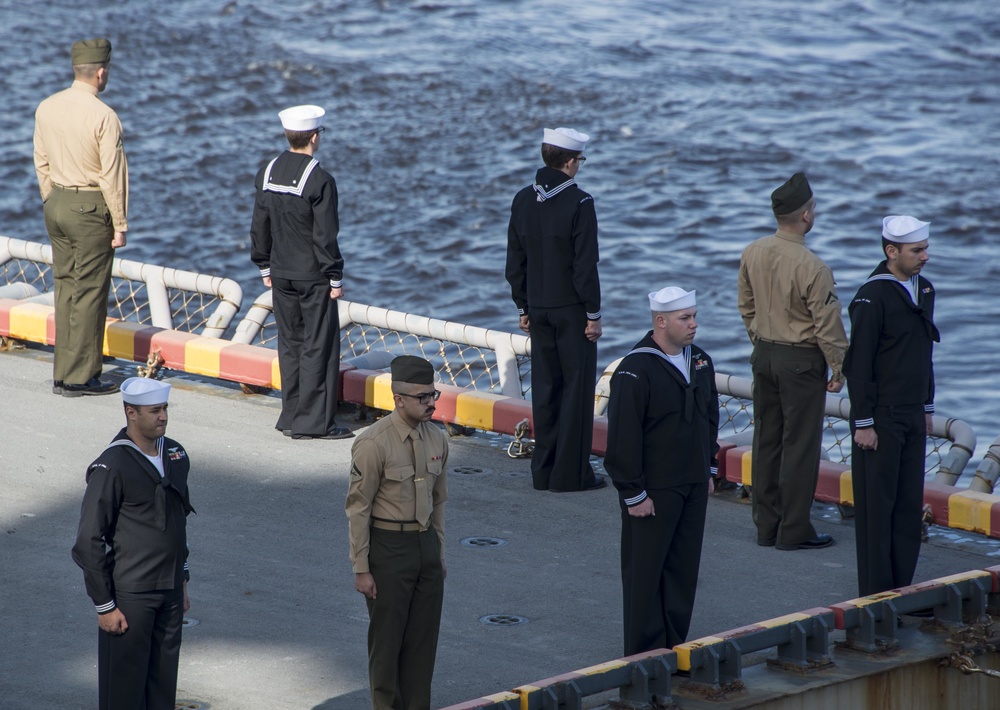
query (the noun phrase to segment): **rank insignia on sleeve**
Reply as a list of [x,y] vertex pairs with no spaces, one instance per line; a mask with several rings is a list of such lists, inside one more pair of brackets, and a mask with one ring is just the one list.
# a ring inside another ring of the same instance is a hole
[[361,477],[362,473],[356,463],[352,463],[351,474],[353,476]]
[[824,305],[829,305],[833,303],[840,301],[834,292],[830,291],[825,301]]

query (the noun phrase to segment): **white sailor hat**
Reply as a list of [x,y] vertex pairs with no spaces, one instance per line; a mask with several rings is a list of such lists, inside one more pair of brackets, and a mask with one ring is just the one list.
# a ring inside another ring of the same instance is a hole
[[322,107],[314,105],[300,105],[285,109],[278,114],[284,129],[292,131],[311,131],[320,128],[325,111]]
[[561,127],[554,129],[545,128],[543,132],[543,143],[573,151],[583,151],[587,142],[589,141],[589,136],[570,128]]
[[132,377],[124,381],[120,388],[123,400],[127,404],[145,406],[163,404],[167,402],[171,388],[170,384],[148,378]]
[[650,309],[655,312],[667,312],[676,311],[696,306],[696,291],[693,290],[689,292],[679,287],[666,287],[655,292],[648,293]]
[[883,218],[882,236],[889,241],[902,244],[917,243],[928,239],[930,222],[924,222],[908,215],[891,215]]

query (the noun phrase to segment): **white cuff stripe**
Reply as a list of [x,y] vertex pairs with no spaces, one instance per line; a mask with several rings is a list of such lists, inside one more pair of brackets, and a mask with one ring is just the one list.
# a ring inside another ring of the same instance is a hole
[[95,605],[95,609],[99,614],[108,612],[116,608],[116,604],[114,600],[113,600],[101,605]]
[[270,275],[270,267],[266,268],[260,269],[261,276],[264,277],[269,277]]
[[628,498],[624,499],[625,504],[630,507],[639,503],[640,503],[647,498],[647,494],[644,489],[640,494],[632,498]]
[[342,280],[336,281],[331,279],[329,282],[330,286],[332,289],[336,289],[343,288],[343,282]]
[[855,428],[868,428],[874,426],[874,418],[866,418],[868,419],[855,420]]
[[926,404],[924,408],[926,413],[934,413],[935,411],[935,405],[933,404]]
[[596,320],[601,318],[601,312],[599,311],[595,313],[591,313],[589,312],[585,315],[587,315],[588,320]]

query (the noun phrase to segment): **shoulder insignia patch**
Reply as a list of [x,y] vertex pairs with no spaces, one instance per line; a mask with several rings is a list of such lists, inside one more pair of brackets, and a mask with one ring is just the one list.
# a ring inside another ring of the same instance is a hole
[[830,291],[825,301],[824,305],[829,305],[832,303],[840,301],[834,292]]
[[357,464],[352,462],[351,472],[351,476],[361,477],[362,473]]

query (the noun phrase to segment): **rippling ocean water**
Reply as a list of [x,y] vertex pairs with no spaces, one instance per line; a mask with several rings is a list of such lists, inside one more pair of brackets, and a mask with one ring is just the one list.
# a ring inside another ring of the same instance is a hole
[[122,257],[226,275],[242,283],[247,304],[263,290],[247,252],[255,170],[284,146],[276,111],[295,103],[321,103],[331,115],[319,158],[339,182],[347,296],[352,300],[505,330],[516,329],[516,317],[503,274],[508,209],[514,193],[534,177],[542,128],[568,125],[592,134],[592,146],[577,181],[597,198],[605,324],[599,359],[601,367],[625,352],[647,329],[646,292],[672,283],[699,290],[699,339],[723,371],[749,376],[749,345],[736,309],[735,279],[740,253],[746,242],[774,231],[768,193],[793,172],[805,169],[817,194],[820,213],[809,243],[833,267],[845,305],[880,258],[880,219],[888,213],[909,213],[932,221],[931,262],[924,272],[938,287],[938,320],[944,340],[936,352],[939,412],[971,422],[984,448],[1000,431],[997,396],[1000,391],[1000,268],[996,241],[1000,216],[1000,14],[993,0],[920,1],[824,0],[794,6],[781,0],[724,0],[700,3],[439,0],[435,2],[316,0],[278,4],[259,0],[96,3],[94,10],[70,2],[22,3],[0,0],[8,79],[0,122],[0,234],[45,241],[31,152],[33,113],[38,101],[71,81],[68,47],[76,39],[107,35],[114,43],[111,83],[103,96],[124,122],[132,188],[129,245]]

